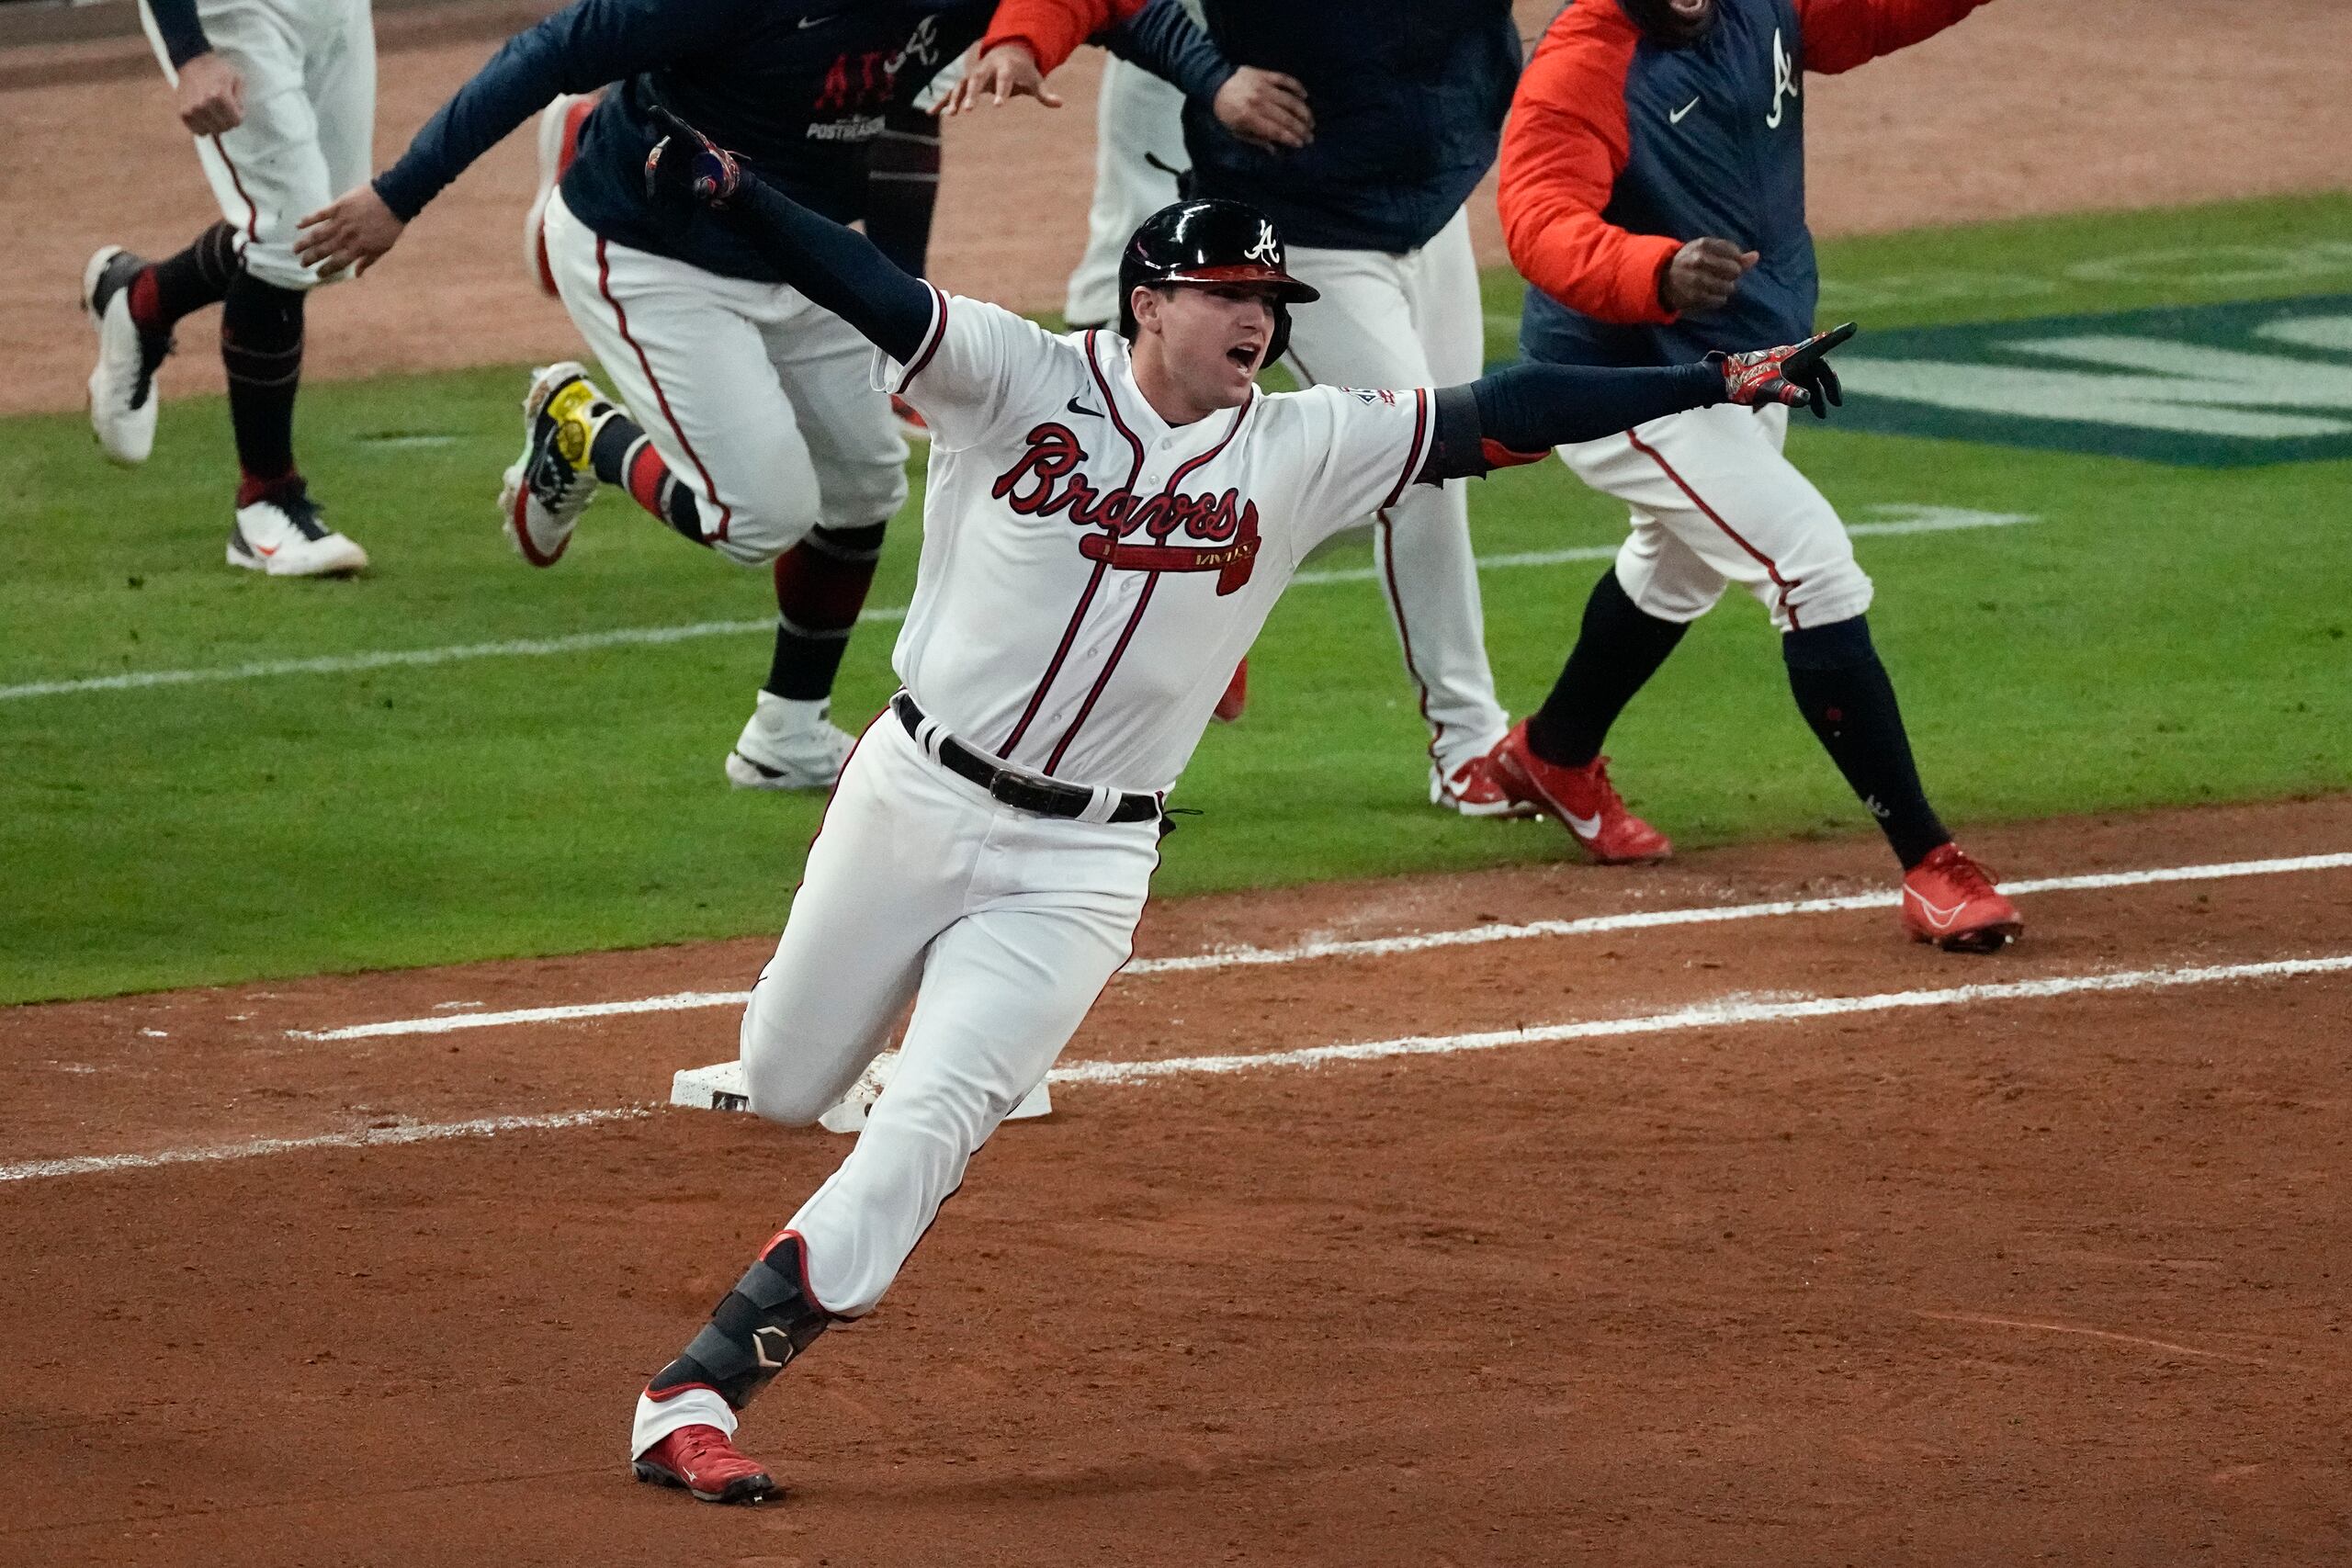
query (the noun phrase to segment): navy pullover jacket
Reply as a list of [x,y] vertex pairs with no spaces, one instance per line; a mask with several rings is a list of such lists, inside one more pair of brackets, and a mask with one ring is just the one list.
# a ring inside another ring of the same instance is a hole
[[[395,215],[410,220],[462,170],[558,96],[619,83],[585,121],[561,194],[574,216],[605,240],[762,283],[784,281],[747,241],[706,212],[684,223],[656,218],[644,197],[643,162],[662,134],[648,107],[657,100],[808,208],[842,223],[863,216],[867,146],[880,131],[883,109],[898,96],[912,95],[981,35],[996,0],[578,0],[507,43],[425,123],[404,155],[373,185]],[[1157,0],[1103,41],[1190,91],[1213,95],[1230,71],[1172,0]]]

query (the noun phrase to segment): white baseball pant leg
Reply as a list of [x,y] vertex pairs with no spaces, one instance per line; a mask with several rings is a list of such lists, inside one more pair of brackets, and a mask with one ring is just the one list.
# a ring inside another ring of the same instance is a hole
[[1873,589],[1833,507],[1783,454],[1789,411],[1778,406],[1758,410],[1722,404],[1674,414],[1601,440],[1557,448],[1562,459],[1587,483],[1630,504],[1632,532],[1618,556],[1615,571],[1628,596],[1647,615],[1689,623],[1713,606],[1728,582],[1741,583],[1764,604],[1780,631],[1827,625],[1866,613]]
[[[256,278],[280,288],[304,291],[325,280],[295,260],[296,222],[369,176],[376,87],[375,43],[368,0],[318,0],[281,5],[257,0],[207,0],[198,13],[216,53],[238,69],[243,83],[243,118],[235,129],[195,141],[198,157],[226,221],[233,227],[245,269]],[[148,8],[142,2],[140,17],[168,81],[178,81]]]
[[[880,1050],[910,995],[915,1001],[896,1066],[848,1156],[790,1220],[804,1244],[809,1290],[824,1310],[850,1318],[871,1311],[962,1179],[972,1155],[1046,1075],[1112,975],[1126,961],[1158,856],[1157,823],[1092,824],[1016,812],[932,761],[888,710],[863,736],[827,811],[776,953],[755,986],[742,1022],[741,1055],[754,1112],[786,1124],[808,1124],[841,1100]],[[632,1433],[632,1458],[684,1425],[735,1429],[735,1415],[715,1392],[692,1388],[658,1404],[640,1394]]]
[[1182,128],[1182,96],[1179,89],[1139,67],[1114,57],[1106,59],[1099,86],[1096,108],[1095,186],[1088,217],[1088,242],[1080,262],[1069,279],[1064,319],[1072,325],[1118,321],[1122,301],[1117,289],[1119,260],[1126,242],[1147,217],[1178,199],[1175,177],[1148,162],[1148,155],[1172,170],[1189,166]]
[[[1484,368],[1483,308],[1465,214],[1458,213],[1425,247],[1406,254],[1293,246],[1286,254],[1290,272],[1323,292],[1319,301],[1294,309],[1289,361],[1306,382],[1374,388],[1444,387],[1475,380]],[[1396,504],[1372,518],[1379,578],[1431,737],[1430,754],[1442,773],[1491,749],[1509,727],[1498,699],[1484,642],[1482,599],[1468,527],[1465,481],[1455,479],[1440,486],[1410,485]]]
[[795,545],[817,524],[857,526],[887,519],[904,500],[906,449],[883,394],[870,385],[870,347],[847,324],[786,286],[723,276],[684,262],[607,242],[576,220],[557,192],[548,205],[544,227],[549,265],[567,310],[625,405],[679,480],[694,494],[706,544],[741,565],[763,565]]

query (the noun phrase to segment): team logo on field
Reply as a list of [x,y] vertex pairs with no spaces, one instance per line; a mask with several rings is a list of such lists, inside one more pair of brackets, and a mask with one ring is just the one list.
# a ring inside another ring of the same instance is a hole
[[1022,515],[1065,515],[1078,526],[1099,530],[1080,536],[1078,548],[1084,558],[1123,571],[1218,572],[1216,593],[1231,594],[1250,580],[1261,545],[1258,508],[1231,487],[1216,492],[1184,494],[1167,490],[1141,498],[1124,486],[1100,491],[1081,471],[1089,455],[1069,426],[1048,421],[1029,432],[1024,453],[991,483],[990,494]]

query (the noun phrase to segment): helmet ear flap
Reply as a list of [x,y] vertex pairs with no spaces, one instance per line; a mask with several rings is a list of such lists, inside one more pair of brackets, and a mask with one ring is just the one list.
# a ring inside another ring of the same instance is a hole
[[1286,351],[1291,333],[1291,316],[1287,304],[1279,300],[1272,303],[1273,327],[1261,366],[1270,366],[1280,360]]

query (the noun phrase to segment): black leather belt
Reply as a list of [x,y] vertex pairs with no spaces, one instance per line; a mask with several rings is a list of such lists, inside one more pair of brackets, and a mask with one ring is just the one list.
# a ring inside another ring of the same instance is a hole
[[[1094,802],[1093,789],[1053,781],[1018,771],[1000,768],[942,731],[933,741],[938,761],[950,771],[981,787],[1000,802],[1032,814],[1066,818],[1081,818]],[[1161,803],[1155,794],[1122,793],[1107,821],[1122,824],[1160,818]],[[921,744],[925,716],[909,694],[902,691],[893,697],[891,706],[909,734]]]

